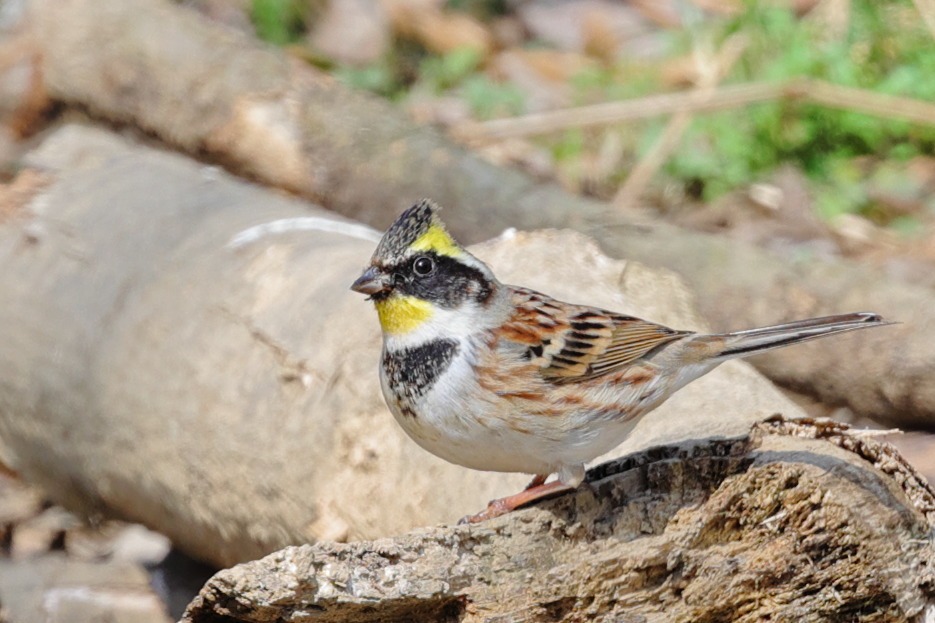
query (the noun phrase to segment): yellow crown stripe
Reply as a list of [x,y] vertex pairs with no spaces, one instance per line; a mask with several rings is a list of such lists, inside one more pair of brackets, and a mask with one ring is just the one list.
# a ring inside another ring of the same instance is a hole
[[433,316],[433,307],[431,303],[414,297],[394,295],[384,300],[378,301],[375,304],[383,331],[392,335],[403,335],[417,328]]
[[432,224],[426,232],[414,241],[410,248],[419,251],[432,251],[440,255],[455,257],[461,254],[460,248],[442,226]]

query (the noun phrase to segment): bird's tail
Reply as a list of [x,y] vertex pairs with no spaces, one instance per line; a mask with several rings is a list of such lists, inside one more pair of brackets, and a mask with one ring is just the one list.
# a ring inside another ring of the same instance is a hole
[[895,324],[884,320],[879,314],[860,312],[814,318],[766,327],[709,336],[711,345],[718,344],[719,352],[713,353],[713,360],[722,361],[738,357],[744,357],[769,350],[841,333],[867,328]]

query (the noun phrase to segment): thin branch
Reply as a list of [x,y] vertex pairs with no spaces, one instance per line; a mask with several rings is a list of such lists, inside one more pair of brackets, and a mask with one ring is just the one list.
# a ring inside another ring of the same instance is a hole
[[556,110],[480,123],[467,124],[455,130],[456,137],[466,140],[486,140],[546,134],[573,128],[606,125],[676,113],[681,111],[706,112],[730,109],[780,99],[796,99],[841,109],[935,127],[935,104],[920,100],[876,93],[869,90],[842,86],[818,80],[795,78],[786,81],[745,83],[716,88],[710,96],[697,90],[662,94],[569,109]]
[[847,110],[892,119],[897,119],[930,126],[935,125],[935,104],[921,100],[877,93],[864,89],[843,86],[816,80],[806,80],[802,85],[805,90],[803,99],[832,108]]
[[708,98],[694,90],[685,92],[666,93],[631,99],[536,113],[517,117],[498,119],[480,123],[470,123],[455,129],[457,136],[464,139],[498,139],[545,134],[572,128],[606,125],[676,113],[682,110],[695,111],[708,111],[733,108],[759,102],[775,99],[783,95],[786,83],[765,82],[734,85],[720,88]]

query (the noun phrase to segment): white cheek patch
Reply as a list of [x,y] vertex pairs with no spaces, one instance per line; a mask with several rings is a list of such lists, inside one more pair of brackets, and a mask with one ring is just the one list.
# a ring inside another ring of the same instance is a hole
[[431,319],[414,329],[402,335],[384,335],[386,347],[392,350],[401,349],[420,345],[427,342],[443,338],[456,340],[462,342],[472,335],[486,328],[489,321],[484,321],[483,310],[474,304],[467,304],[455,309],[447,309],[435,307]]

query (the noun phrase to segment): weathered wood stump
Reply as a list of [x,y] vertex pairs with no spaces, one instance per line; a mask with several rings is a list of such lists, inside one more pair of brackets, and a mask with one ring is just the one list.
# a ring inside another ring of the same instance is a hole
[[521,622],[572,621],[823,621],[912,621],[935,608],[935,583],[932,527],[935,511],[933,492],[889,446],[829,422],[775,420],[755,426],[749,436],[660,447],[601,465],[589,472],[590,487],[479,525],[425,528],[395,538],[348,544],[325,543],[287,548],[263,559],[220,572],[204,588],[182,619],[185,623],[250,622],[502,621]]

